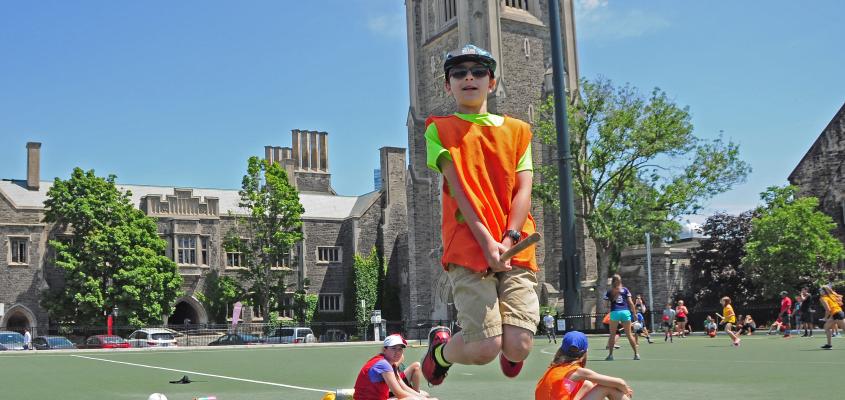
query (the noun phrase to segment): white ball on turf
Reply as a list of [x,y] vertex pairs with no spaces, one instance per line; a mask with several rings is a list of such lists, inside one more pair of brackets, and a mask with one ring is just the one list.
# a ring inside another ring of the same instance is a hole
[[642,324],[639,322],[634,322],[632,325],[633,330],[638,330],[642,329]]
[[148,400],[167,400],[167,398],[164,394],[158,393],[152,393],[154,394],[149,395]]

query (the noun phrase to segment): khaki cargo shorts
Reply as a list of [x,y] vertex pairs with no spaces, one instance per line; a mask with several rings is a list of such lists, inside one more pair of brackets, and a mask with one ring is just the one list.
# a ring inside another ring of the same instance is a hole
[[458,313],[457,320],[461,327],[463,339],[467,343],[501,335],[503,330],[502,325],[511,325],[526,329],[534,333],[539,322],[539,301],[536,290],[538,284],[535,272],[515,266],[511,271],[501,272],[486,276],[455,264],[449,264],[447,273],[453,288],[453,300]]

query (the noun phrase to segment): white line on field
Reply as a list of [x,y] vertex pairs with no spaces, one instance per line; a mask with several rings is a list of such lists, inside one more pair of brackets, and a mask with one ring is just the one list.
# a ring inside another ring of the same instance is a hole
[[271,382],[262,381],[233,377],[211,374],[193,371],[175,369],[127,362],[77,355],[73,355],[72,357],[108,362],[132,366],[170,371],[216,378],[268,385],[303,390],[321,392],[329,392],[330,390],[311,388],[297,386]]

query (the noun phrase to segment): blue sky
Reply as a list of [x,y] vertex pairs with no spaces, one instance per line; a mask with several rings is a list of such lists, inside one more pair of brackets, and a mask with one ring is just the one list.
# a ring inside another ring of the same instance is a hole
[[[408,88],[404,4],[402,0],[268,1],[231,2],[213,1],[146,2],[60,1],[23,2],[0,0],[0,178],[25,178],[25,142],[42,141],[42,180],[68,176],[74,166],[117,175],[120,182],[191,187],[239,188],[248,155],[263,155],[263,145],[290,146],[290,129],[329,131],[330,170],[338,193],[356,196],[372,190],[372,170],[378,167],[378,147],[407,145]],[[583,78],[607,77],[617,83],[629,83],[645,92],[659,86],[679,104],[689,106],[697,134],[710,139],[722,134],[740,144],[742,155],[755,169],[746,183],[712,200],[705,212],[746,210],[758,203],[758,194],[768,186],[782,183],[845,100],[845,52],[840,51],[845,33],[845,1],[723,1],[701,2],[577,0],[576,17],[580,71]]]

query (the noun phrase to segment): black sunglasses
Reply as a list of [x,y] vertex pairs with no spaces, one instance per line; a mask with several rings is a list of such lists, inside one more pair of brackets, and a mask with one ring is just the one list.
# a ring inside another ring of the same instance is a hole
[[476,66],[471,68],[460,67],[456,67],[449,70],[449,74],[450,78],[458,79],[462,79],[466,77],[468,73],[471,73],[474,78],[481,78],[489,75],[490,72],[489,69],[483,66]]

